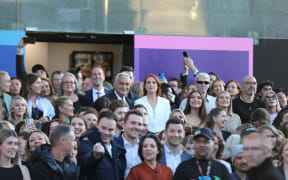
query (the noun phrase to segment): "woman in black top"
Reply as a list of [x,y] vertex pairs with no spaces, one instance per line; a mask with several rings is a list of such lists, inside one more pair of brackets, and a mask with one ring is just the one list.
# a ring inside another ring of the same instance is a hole
[[0,180],[4,179],[19,180],[31,180],[30,175],[28,170],[26,166],[22,165],[16,165],[19,161],[18,156],[18,141],[16,133],[12,130],[8,129],[4,129],[0,130],[0,171],[1,177],[0,175]]

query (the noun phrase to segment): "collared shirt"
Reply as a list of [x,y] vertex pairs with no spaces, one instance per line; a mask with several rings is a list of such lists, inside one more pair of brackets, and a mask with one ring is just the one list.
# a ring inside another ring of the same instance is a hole
[[127,178],[131,168],[141,163],[142,162],[139,156],[138,155],[139,141],[138,137],[136,144],[133,146],[126,140],[123,132],[122,136],[124,147],[126,151],[125,155],[126,161],[126,167],[124,177],[125,180]]
[[[212,109],[216,107],[216,98],[212,96],[208,95],[207,96],[205,102],[206,111],[207,115]],[[187,103],[187,98],[186,98],[182,100],[180,105],[179,108],[179,110],[180,108],[183,112],[185,108]]]
[[175,173],[176,169],[181,162],[181,156],[182,152],[183,152],[181,148],[180,149],[179,153],[176,155],[174,155],[166,145],[165,143],[164,145],[165,150],[166,166],[167,166],[171,168],[173,172],[173,174]]
[[114,89],[114,92],[118,100],[121,100],[125,102],[128,106],[127,109],[128,107],[128,112],[130,110],[128,102],[127,102],[125,97],[126,97],[125,95],[122,99]]
[[107,147],[107,150],[109,154],[111,157],[112,159],[112,145],[110,143]]
[[[93,88],[92,89],[93,102],[94,102],[100,97],[104,96],[105,94],[104,88],[103,88],[99,91]],[[97,97],[97,92],[101,93],[99,95],[101,96]]]

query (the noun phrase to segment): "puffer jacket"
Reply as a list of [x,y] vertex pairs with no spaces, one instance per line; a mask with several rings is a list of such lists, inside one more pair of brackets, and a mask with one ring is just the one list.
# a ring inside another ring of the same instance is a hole
[[72,161],[70,157],[66,157],[63,161],[64,162],[58,162],[56,161],[51,153],[51,146],[47,144],[43,144],[34,151],[31,158],[31,164],[32,162],[31,170],[31,174],[32,180],[78,180],[79,178],[79,174],[80,170],[78,166]]

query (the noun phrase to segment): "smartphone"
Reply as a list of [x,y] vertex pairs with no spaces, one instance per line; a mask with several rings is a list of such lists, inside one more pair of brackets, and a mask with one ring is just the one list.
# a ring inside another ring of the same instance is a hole
[[188,57],[188,53],[185,51],[183,51],[183,57]]
[[164,79],[164,73],[159,73],[158,78],[160,80]]
[[25,44],[35,44],[36,40],[36,38],[34,37],[24,37],[23,41],[24,41]]
[[34,125],[33,119],[25,119],[25,125]]

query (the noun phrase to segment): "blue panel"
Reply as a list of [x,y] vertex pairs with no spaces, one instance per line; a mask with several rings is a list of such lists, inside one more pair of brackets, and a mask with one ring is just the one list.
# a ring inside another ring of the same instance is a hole
[[11,77],[15,77],[16,75],[16,53],[18,44],[20,40],[25,34],[25,32],[23,31],[0,31],[0,70],[3,70],[8,72]]

